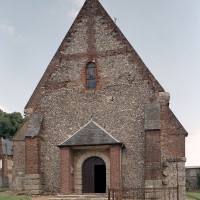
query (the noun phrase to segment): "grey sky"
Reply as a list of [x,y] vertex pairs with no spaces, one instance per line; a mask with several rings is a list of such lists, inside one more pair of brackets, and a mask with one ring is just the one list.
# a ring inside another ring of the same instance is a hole
[[[117,18],[117,24],[147,66],[161,84],[171,95],[170,106],[177,117],[189,133],[187,140],[187,165],[200,165],[199,147],[200,139],[200,122],[199,118],[200,110],[200,92],[199,92],[200,80],[200,0],[100,0],[102,4],[112,18]],[[82,5],[85,0],[0,0],[0,103],[0,107],[9,112],[18,111],[23,112],[23,109],[61,42],[71,25]]]

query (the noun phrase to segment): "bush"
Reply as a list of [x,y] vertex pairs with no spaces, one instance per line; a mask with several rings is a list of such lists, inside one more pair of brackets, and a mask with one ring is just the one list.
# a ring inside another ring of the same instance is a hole
[[0,188],[0,192],[5,192],[7,190],[4,188]]

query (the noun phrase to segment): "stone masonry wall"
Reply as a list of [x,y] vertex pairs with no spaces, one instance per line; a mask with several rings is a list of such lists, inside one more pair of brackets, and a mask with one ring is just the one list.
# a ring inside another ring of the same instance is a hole
[[13,187],[15,191],[16,192],[20,191],[24,191],[24,186],[25,168],[25,142],[23,141],[14,141],[13,150],[13,162],[14,164],[13,169],[14,167],[13,174]]
[[185,171],[186,175],[186,186],[188,191],[194,191],[199,189],[198,181],[197,176],[200,172],[200,167],[198,166],[194,166],[196,167],[186,167]]
[[[124,143],[126,147],[123,151],[122,164],[122,174],[127,174],[123,178],[123,184],[126,186],[140,186],[143,184],[144,176],[144,132],[142,123],[144,118],[143,103],[146,99],[144,94],[148,94],[148,91],[144,91],[142,97],[135,96],[138,92],[134,87],[116,86],[114,88],[110,87],[105,93],[101,92],[97,94],[69,94],[63,90],[60,90],[60,93],[56,92],[48,96],[48,99],[44,98],[43,101],[46,110],[44,120],[44,132],[41,150],[43,155],[46,154],[42,159],[42,170],[45,174],[46,186],[53,187],[58,184],[59,178],[58,170],[59,172],[59,150],[56,146],[64,140],[64,139],[69,137],[81,127],[87,123],[91,118],[103,127],[116,138],[120,141]],[[126,92],[120,91],[120,88],[126,88]],[[46,101],[51,103],[47,107]],[[137,180],[134,182],[131,180]]]

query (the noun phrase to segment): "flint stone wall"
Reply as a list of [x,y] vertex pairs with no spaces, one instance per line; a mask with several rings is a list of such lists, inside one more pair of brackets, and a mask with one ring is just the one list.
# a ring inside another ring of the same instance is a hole
[[[48,83],[52,87],[44,87],[41,100],[38,105],[44,113],[43,132],[41,144],[41,171],[42,179],[45,191],[59,192],[59,165],[60,161],[59,152],[57,145],[69,137],[87,123],[91,118],[127,147],[122,151],[122,183],[124,187],[137,187],[144,186],[144,123],[144,105],[149,102],[149,97],[152,95],[153,91],[147,81],[142,79],[141,75],[138,71],[138,63],[132,59],[131,54],[126,52],[118,52],[119,48],[125,47],[126,43],[118,39],[110,26],[105,26],[105,18],[99,17],[98,12],[89,26],[85,26],[88,21],[87,16],[82,15],[82,20],[77,22],[75,32],[69,37],[72,37],[70,44],[66,44],[67,48],[63,47],[62,51],[65,55],[65,59],[61,59],[60,63],[56,65],[56,70],[51,74]],[[81,54],[87,54],[87,48],[85,45],[85,39],[88,43],[88,50],[91,44],[94,51],[101,51],[102,55],[94,58],[99,68],[98,74],[100,89],[93,94],[83,92],[84,86],[83,73],[88,57],[77,57]],[[92,45],[90,40],[90,32],[85,28],[93,26],[91,29],[95,34]],[[66,80],[66,85],[55,89],[54,85],[62,82]],[[116,50],[117,53],[112,55],[102,54],[109,50]],[[77,54],[74,59],[66,56],[73,53]],[[85,38],[85,33],[89,35]],[[72,44],[75,40],[75,45]]]

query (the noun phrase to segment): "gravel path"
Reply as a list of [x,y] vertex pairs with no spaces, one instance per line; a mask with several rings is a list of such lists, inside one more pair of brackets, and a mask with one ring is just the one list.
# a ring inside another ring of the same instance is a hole
[[[33,196],[32,195],[31,200],[49,200],[49,198],[52,198],[56,196]],[[8,196],[13,195],[11,191],[8,191],[4,192],[0,192],[0,196]],[[186,200],[195,200],[192,198],[186,198]]]

